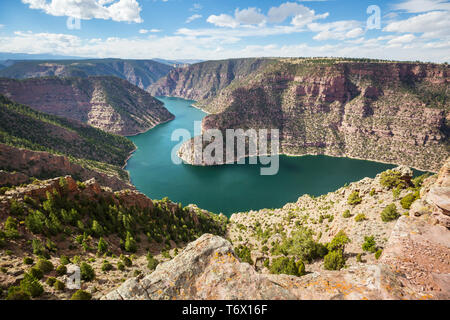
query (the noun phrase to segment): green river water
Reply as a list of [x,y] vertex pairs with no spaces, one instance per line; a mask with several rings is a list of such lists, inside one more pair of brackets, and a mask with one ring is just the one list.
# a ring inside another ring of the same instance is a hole
[[126,168],[130,173],[132,183],[142,192],[152,199],[168,198],[175,202],[181,202],[183,206],[193,203],[204,209],[217,213],[223,213],[228,216],[234,212],[248,211],[252,209],[273,208],[281,207],[288,202],[294,202],[303,194],[318,196],[335,190],[347,183],[357,181],[365,177],[375,177],[378,173],[394,167],[393,165],[361,160],[323,156],[308,156],[296,157],[280,156],[279,174],[271,176],[260,176],[260,165],[228,165],[209,167],[197,167],[185,164],[177,165],[171,162],[172,148],[180,142],[171,141],[172,132],[179,128],[188,129],[193,136],[193,122],[201,119],[207,114],[191,106],[192,101],[177,98],[159,97],[169,111],[176,116],[175,120],[158,126],[148,132],[129,138],[139,147],[129,160]]

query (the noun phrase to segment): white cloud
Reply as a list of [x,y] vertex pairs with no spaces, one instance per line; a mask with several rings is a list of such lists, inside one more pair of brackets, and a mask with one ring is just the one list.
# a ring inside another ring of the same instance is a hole
[[260,9],[254,8],[249,8],[241,10],[237,9],[235,11],[235,18],[238,23],[246,25],[256,25],[261,24],[265,22],[266,18],[262,13],[261,15]]
[[440,10],[445,10],[450,11],[450,3],[446,0],[407,0],[393,6],[397,10],[402,10],[411,13],[419,13]]
[[295,25],[297,25],[310,23],[314,20],[324,18],[328,16],[328,13],[316,16],[315,11],[308,8],[302,5],[295,3],[291,2],[287,2],[282,4],[278,7],[273,7],[269,9],[268,16],[268,21],[274,23],[280,23],[285,21],[289,17],[294,17],[293,22],[291,22]]
[[228,47],[223,45],[223,40],[214,36],[208,37],[182,36],[184,35],[154,37],[132,38],[82,39],[76,36],[65,34],[35,33],[18,31],[13,36],[5,37],[0,37],[0,52],[50,53],[86,57],[94,57],[103,58],[110,57],[144,59],[163,56],[168,59],[219,59],[243,57],[268,56],[317,56],[360,57],[405,60],[418,60],[440,62],[450,61],[450,41],[438,41],[428,42],[424,39],[418,38],[408,42],[406,38],[393,44],[385,43],[386,40],[394,39],[395,35],[365,40],[360,38],[351,43],[344,41],[334,45],[329,44],[314,46],[303,43],[281,46],[275,44],[238,46]]
[[229,15],[225,14],[224,14],[217,15],[212,15],[208,17],[207,22],[208,22],[215,25],[215,26],[224,27],[235,28],[239,26],[239,24],[234,18]]
[[140,34],[155,33],[161,32],[161,30],[159,29],[148,29],[150,30],[144,29],[140,29],[139,32]]
[[319,40],[328,40],[332,39],[337,40],[342,40],[346,39],[359,37],[364,34],[364,30],[361,27],[361,22],[353,20],[344,20],[328,23],[318,24],[320,23],[312,23],[308,24],[308,28],[312,31],[318,33],[312,39]]
[[388,32],[407,33],[424,33],[424,37],[441,37],[450,36],[450,25],[449,12],[443,11],[433,11],[426,13],[422,14],[403,20],[392,22],[387,25],[383,30]]
[[315,11],[296,3],[290,2],[286,2],[277,7],[273,7],[269,9],[267,16],[262,13],[260,9],[252,7],[245,9],[236,9],[233,16],[226,14],[212,15],[206,20],[216,26],[235,28],[241,26],[264,26],[266,22],[273,23],[279,23],[284,22],[288,17],[293,17],[291,24],[297,27],[302,27],[316,20],[325,18],[329,15],[328,13],[320,14],[316,14]]
[[195,14],[193,15],[188,18],[187,17],[186,23],[189,23],[195,20],[202,18],[202,15],[198,14]]
[[388,44],[401,44],[410,43],[416,39],[416,36],[412,34],[404,34],[406,35],[399,36],[392,39],[388,41]]
[[47,14],[55,16],[65,16],[88,20],[95,18],[96,19],[109,19],[120,22],[132,22],[139,23],[144,22],[140,16],[141,8],[136,0],[22,0],[23,4],[28,4],[30,9],[35,9],[42,10]]

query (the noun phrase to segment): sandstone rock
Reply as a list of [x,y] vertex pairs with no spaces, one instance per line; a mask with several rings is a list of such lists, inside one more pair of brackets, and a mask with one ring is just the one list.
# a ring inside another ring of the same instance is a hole
[[[230,243],[222,238],[206,234],[186,247],[184,251],[172,260],[159,265],[154,272],[141,279],[135,278],[126,281],[122,286],[101,298],[107,300],[158,299],[224,299],[228,300],[247,299],[253,300],[268,299],[397,299],[405,298],[416,299],[424,296],[418,291],[413,292],[407,291],[412,287],[407,283],[402,283],[390,269],[387,265],[364,265],[354,266],[337,272],[331,271],[314,272],[301,277],[282,275],[259,274],[249,264],[240,262],[233,251]],[[441,282],[445,280],[437,275]]]

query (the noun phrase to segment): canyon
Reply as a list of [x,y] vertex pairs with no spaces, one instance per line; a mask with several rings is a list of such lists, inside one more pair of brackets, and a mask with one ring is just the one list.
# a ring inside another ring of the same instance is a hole
[[[251,64],[241,76],[230,77],[222,62],[211,62],[203,67],[201,63],[172,71],[149,88],[151,93],[172,95],[198,100],[196,106],[209,113],[202,122],[202,130],[219,129],[224,133],[225,129],[280,129],[280,153],[290,155],[321,154],[408,165],[421,170],[436,172],[450,153],[449,140],[449,65],[379,61],[362,61],[355,59],[298,59],[271,59],[259,64],[243,59],[241,63]],[[178,155],[187,163],[194,164],[194,145],[192,140],[183,145]],[[201,88],[210,88],[205,82],[217,84],[206,94]],[[216,70],[207,75],[201,71],[208,66],[208,70]],[[207,140],[200,149],[207,145]],[[228,78],[232,81],[221,81]]]
[[172,120],[174,116],[165,109],[164,105],[145,91],[125,80],[116,77],[102,76],[94,76],[85,78],[59,78],[55,77],[45,78],[33,78],[21,80],[8,79],[4,78],[0,79],[0,93],[13,101],[29,106],[37,110],[58,116],[64,117],[82,122],[110,133],[121,135],[135,135],[146,131],[161,123]]

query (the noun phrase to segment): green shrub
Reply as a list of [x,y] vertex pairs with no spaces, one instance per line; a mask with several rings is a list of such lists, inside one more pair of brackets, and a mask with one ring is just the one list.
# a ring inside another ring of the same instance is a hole
[[377,249],[375,239],[374,241],[374,236],[366,237],[368,236],[364,237],[364,242],[362,245],[362,250],[370,252],[375,253],[376,249]]
[[54,270],[54,268],[53,264],[49,261],[45,259],[39,259],[39,260],[36,265],[37,268],[41,270],[44,274],[46,274]]
[[26,273],[24,276],[24,278],[20,283],[20,287],[22,291],[27,293],[33,298],[41,296],[44,292],[44,291],[43,287],[38,280],[31,275]]
[[32,267],[28,272],[31,276],[38,280],[43,278],[44,274],[44,272],[35,266],[36,267]]
[[327,248],[323,244],[316,242],[313,238],[313,233],[309,230],[303,227],[301,227],[292,233],[290,238],[285,238],[280,245],[275,245],[273,248],[273,253],[275,254],[292,255],[305,262],[310,262],[316,259],[321,258],[327,253]]
[[137,251],[137,244],[134,238],[132,237],[130,232],[127,232],[125,243],[124,247],[127,252],[133,252],[133,253]]
[[400,216],[398,212],[397,211],[396,205],[393,203],[385,207],[381,213],[381,217],[382,221],[387,222],[395,220]]
[[373,197],[376,193],[375,189],[371,189],[370,193],[368,194]]
[[26,292],[21,288],[17,286],[13,286],[8,289],[8,293],[6,299],[7,300],[30,300],[31,298],[30,294]]
[[237,247],[234,248],[234,250],[236,254],[240,259],[242,262],[246,262],[250,264],[251,265],[253,265],[253,261],[251,258],[251,253],[250,249],[246,246],[241,244]]
[[378,260],[380,258],[383,251],[384,250],[380,249],[375,253],[375,258]]
[[26,265],[31,265],[35,262],[34,261],[31,257],[24,257],[23,259],[23,263]]
[[58,276],[62,276],[66,274],[67,272],[67,267],[65,265],[61,265],[56,268],[56,272]]
[[356,257],[356,261],[362,263],[362,254],[360,253],[358,253]]
[[101,236],[98,243],[98,251],[99,253],[103,253],[107,252],[108,248],[108,244]]
[[92,296],[91,294],[81,289],[77,291],[72,295],[71,300],[91,300]]
[[348,210],[345,210],[344,214],[343,212],[343,217],[346,218],[350,218],[352,216],[350,212],[350,210],[346,209]]
[[359,191],[356,191],[352,192],[348,198],[348,199],[347,203],[350,205],[356,205],[361,203],[362,201],[362,199],[359,194]]
[[344,251],[345,249],[345,245],[351,242],[351,241],[343,230],[340,230],[336,235],[330,242],[327,246],[328,251],[333,251],[337,250]]
[[121,254],[120,259],[126,267],[131,267],[132,265],[132,260],[128,257],[124,255],[122,255]]
[[407,184],[405,180],[403,180],[400,172],[392,170],[388,170],[385,172],[381,173],[380,178],[380,184],[385,187],[389,189],[396,187],[402,188],[406,188]]
[[101,270],[105,272],[112,270],[113,268],[112,264],[107,260],[104,260],[102,264],[102,266]]
[[272,260],[272,264],[271,264],[269,269],[272,274],[285,274],[289,275],[298,276],[304,275],[304,265],[302,261],[299,261],[298,265],[293,258],[283,257],[279,257]]
[[57,279],[54,277],[49,277],[46,282],[49,286],[53,286]]
[[63,291],[65,289],[65,285],[62,281],[58,280],[56,280],[53,286],[54,286],[54,288],[58,291]]
[[339,270],[345,266],[345,261],[342,250],[337,250],[335,251],[330,251],[324,258],[324,268],[327,270]]
[[95,272],[91,266],[87,263],[86,262],[82,262],[80,268],[81,275],[81,279],[85,281],[91,281],[95,279]]
[[117,264],[117,269],[121,271],[124,271],[125,270],[125,266],[122,261],[118,261]]
[[153,270],[156,269],[156,268],[159,263],[159,261],[155,258],[153,256],[149,251],[146,257],[148,262],[148,266],[149,270]]
[[427,173],[427,174],[422,175],[415,178],[411,180],[411,181],[416,189],[420,189],[422,186],[424,180],[430,176],[431,175]]
[[414,192],[416,193],[410,193],[401,199],[400,203],[403,209],[410,209],[411,206],[414,201],[419,198],[419,192]]
[[32,246],[33,254],[40,256],[47,257],[49,257],[48,253],[45,248],[41,241],[37,239],[33,239],[32,242]]
[[298,276],[301,276],[306,274],[305,268],[305,264],[303,263],[304,262],[300,260],[296,262],[296,265],[298,272],[297,271]]
[[366,214],[361,213],[359,215],[358,213],[355,217],[355,221],[357,222],[361,222],[367,219],[365,215]]
[[61,255],[60,259],[60,263],[63,265],[67,265],[70,264],[70,261],[68,257],[64,255]]

